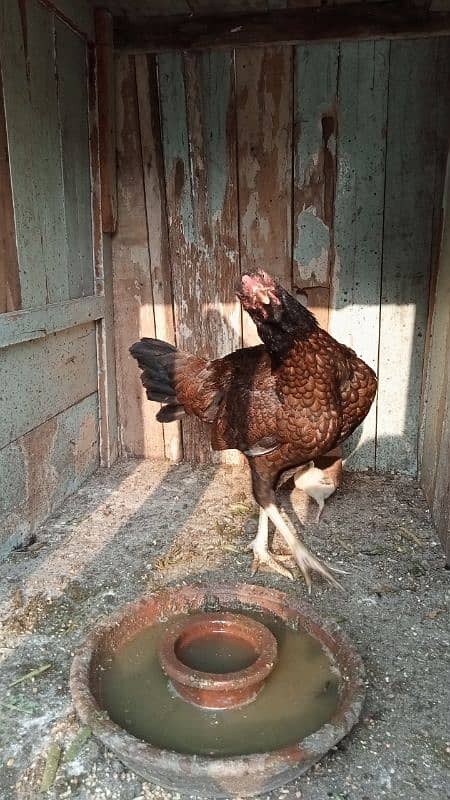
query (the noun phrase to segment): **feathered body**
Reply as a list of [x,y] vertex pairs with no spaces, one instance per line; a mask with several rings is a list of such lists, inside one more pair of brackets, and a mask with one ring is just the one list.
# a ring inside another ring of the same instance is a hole
[[303,464],[327,452],[346,439],[366,416],[376,393],[376,375],[351,349],[337,341],[319,327],[314,316],[276,281],[263,271],[243,276],[237,292],[243,307],[253,318],[263,344],[238,350],[220,359],[209,360],[181,351],[159,340],[143,339],[130,349],[143,371],[141,377],[149,398],[165,404],[156,417],[163,423],[192,413],[211,425],[211,444],[215,450],[238,449],[246,455],[251,469],[254,495],[263,510],[275,504],[274,488],[281,473],[288,468]]

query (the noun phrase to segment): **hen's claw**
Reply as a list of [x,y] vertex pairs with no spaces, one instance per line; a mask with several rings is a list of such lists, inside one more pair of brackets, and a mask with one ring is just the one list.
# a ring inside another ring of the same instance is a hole
[[268,550],[256,549],[254,541],[247,547],[247,551],[253,550],[254,556],[251,567],[251,576],[255,575],[258,570],[262,567],[288,578],[292,581],[294,579],[291,571],[285,567],[280,562],[287,560],[291,560],[289,556],[273,556]]
[[343,590],[342,585],[338,582],[327,568],[307,551],[302,548],[294,553],[295,559],[305,580],[308,589],[308,593],[311,594],[311,582],[310,571],[314,571],[322,575],[329,584],[336,588]]

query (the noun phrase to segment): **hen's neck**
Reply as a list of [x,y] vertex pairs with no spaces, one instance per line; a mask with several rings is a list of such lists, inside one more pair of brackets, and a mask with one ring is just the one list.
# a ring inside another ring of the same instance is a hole
[[268,320],[256,322],[259,335],[270,355],[281,357],[293,347],[296,341],[307,340],[311,333],[318,328],[317,320],[306,307],[299,303],[296,299],[286,292],[282,298],[282,304],[276,315]]

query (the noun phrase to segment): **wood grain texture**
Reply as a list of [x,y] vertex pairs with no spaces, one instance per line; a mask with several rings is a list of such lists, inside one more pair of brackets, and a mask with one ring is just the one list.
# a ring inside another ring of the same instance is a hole
[[[242,273],[260,267],[279,277],[289,289],[292,284],[291,253],[291,226],[292,176],[291,156],[292,140],[292,52],[290,48],[236,50],[237,114],[240,252]],[[243,322],[243,336],[245,345],[255,344],[258,340],[255,328],[245,314]]]
[[94,17],[92,5],[88,0],[39,0],[43,6],[62,20],[71,28],[78,33],[92,42],[94,41]]
[[[233,63],[230,53],[212,53],[184,60],[180,54],[168,54],[158,58],[158,63],[169,230],[177,340],[178,347],[211,358],[220,356],[234,348],[239,340],[239,313],[234,296],[234,281],[239,272],[238,262],[236,182]],[[209,431],[196,420],[190,419],[183,423],[183,447],[185,458],[207,462],[213,459],[209,441]]]
[[441,242],[439,263],[434,293],[433,314],[431,322],[431,342],[424,389],[423,416],[419,455],[420,465],[420,480],[427,500],[431,507],[434,521],[446,552],[447,559],[450,559],[450,370],[449,361],[450,339],[450,163],[447,167],[447,176],[443,208],[443,229]]
[[17,254],[14,214],[12,194],[8,147],[3,98],[3,88],[0,62],[0,218],[1,222],[0,227],[0,313],[15,310],[21,308],[21,299],[19,269]]
[[128,351],[130,346],[142,336],[155,337],[155,330],[143,174],[135,67],[134,58],[123,55],[118,57],[116,80],[118,212],[120,225],[112,241],[114,301],[116,367],[122,451],[131,455],[157,458],[164,457],[164,443],[162,426],[154,419],[160,405],[148,401],[139,378],[139,372]]
[[[151,281],[156,337],[175,345],[172,281],[169,247],[164,173],[156,66],[155,58],[151,56],[136,56],[136,73],[145,196],[149,244]],[[180,461],[183,453],[180,422],[163,425],[165,457],[173,462]]]
[[63,23],[56,21],[56,47],[59,95],[59,105],[64,183],[65,232],[67,236],[69,297],[75,298],[94,294],[94,278],[92,232],[91,186],[89,144],[87,61],[86,47],[84,41]]
[[100,319],[104,314],[104,299],[100,297],[89,297],[74,300],[64,301],[63,303],[47,305],[41,308],[7,313],[0,315],[0,349],[20,343],[44,338],[50,334]]
[[437,132],[437,113],[439,92],[437,67],[439,51],[437,39],[418,44],[413,42],[397,42],[391,46],[388,118],[383,266],[380,320],[380,342],[376,464],[379,471],[393,469],[416,475],[420,400],[433,234],[433,215],[435,199],[436,160],[441,134]]
[[116,133],[114,100],[115,94],[114,79],[113,27],[111,14],[103,8],[96,8],[95,13],[96,47],[98,108],[98,115],[101,185],[101,208],[103,233],[114,233],[117,222],[117,185],[116,162]]
[[336,170],[337,101],[337,82],[339,46],[335,44],[312,46],[298,46],[294,52],[295,63],[294,80],[294,145],[293,252],[293,278],[295,286],[328,286],[334,258],[333,231]]
[[0,498],[0,561],[13,548],[27,543],[36,527],[70,495],[76,491],[98,466],[98,396],[94,393],[53,417],[0,450],[0,483],[2,487]]
[[[338,168],[334,227],[336,259],[332,282],[330,333],[356,351],[376,372],[378,367],[381,274],[382,270],[387,109],[390,43],[386,42],[342,43],[340,52]],[[376,426],[376,405],[374,404],[363,423],[344,445],[344,454],[347,466],[353,469],[375,468]]]
[[2,387],[2,415],[0,421],[0,448],[19,437],[32,430],[45,421],[97,390],[95,326],[92,322],[61,332],[52,334],[44,339],[19,344],[3,351],[0,363],[0,380]]

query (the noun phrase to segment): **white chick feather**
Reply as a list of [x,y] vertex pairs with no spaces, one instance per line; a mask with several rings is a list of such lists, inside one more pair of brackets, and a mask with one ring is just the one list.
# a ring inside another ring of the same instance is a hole
[[304,491],[310,497],[315,500],[319,507],[315,522],[319,522],[326,500],[334,493],[337,487],[333,480],[322,470],[314,466],[314,462],[310,461],[297,471],[294,477],[294,483],[296,487]]

